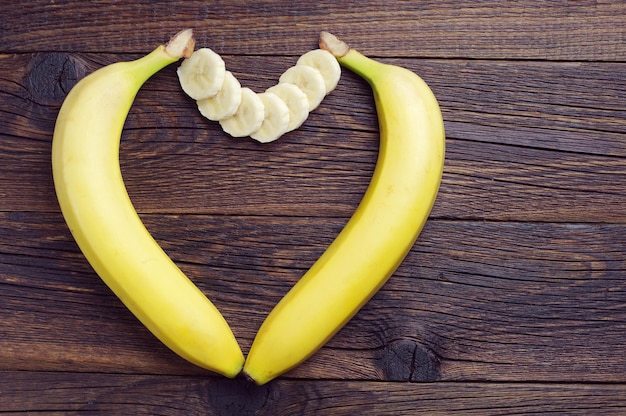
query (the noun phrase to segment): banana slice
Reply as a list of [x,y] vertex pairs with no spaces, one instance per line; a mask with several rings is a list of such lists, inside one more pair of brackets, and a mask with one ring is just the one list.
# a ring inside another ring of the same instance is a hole
[[294,130],[301,126],[308,117],[309,113],[309,102],[307,96],[300,88],[293,84],[284,82],[286,83],[280,83],[267,89],[266,92],[274,94],[286,103],[289,110],[289,122],[287,128],[287,132]]
[[220,120],[219,123],[224,131],[234,137],[241,137],[248,136],[257,131],[262,125],[265,115],[264,105],[262,99],[255,92],[245,87],[241,89],[241,102],[236,112],[233,116]]
[[262,143],[270,142],[277,139],[287,132],[290,118],[290,112],[287,104],[278,96],[270,92],[258,94],[264,105],[264,118],[261,127],[249,136]]
[[311,111],[318,107],[325,96],[326,92],[326,88],[324,79],[320,71],[310,66],[304,65],[296,65],[287,69],[279,78],[279,83],[289,83],[298,86],[307,96],[309,103],[309,111]]
[[210,49],[206,48],[202,48],[197,50],[188,58],[184,60],[178,69],[177,72],[182,89],[187,95],[196,100],[202,100],[216,95],[221,90],[225,74],[225,64],[222,58],[216,53]]
[[299,58],[296,65],[305,65],[310,66],[316,69],[321,73],[323,78],[324,78],[326,90],[326,94],[330,93],[337,85],[340,79],[341,73],[341,68],[336,58],[328,51],[321,49],[315,49],[306,53]]
[[218,93],[212,97],[197,101],[198,108],[201,114],[208,119],[214,121],[218,121],[232,116],[236,113],[241,101],[242,94],[241,89],[241,84],[230,71],[226,71],[222,87]]

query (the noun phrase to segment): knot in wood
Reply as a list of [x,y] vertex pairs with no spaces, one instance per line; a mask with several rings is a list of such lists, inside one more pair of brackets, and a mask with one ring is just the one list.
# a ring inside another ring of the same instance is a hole
[[436,353],[429,348],[413,340],[405,339],[391,341],[381,350],[381,354],[376,363],[382,371],[386,380],[393,381],[406,381],[429,382],[440,380],[440,360]]
[[65,53],[42,53],[34,56],[29,65],[29,69],[26,81],[26,87],[30,94],[31,100],[39,104],[56,104],[61,103],[74,85],[87,74],[87,67],[83,62],[69,54]]
[[209,385],[206,390],[208,410],[208,414],[223,415],[256,415],[271,402],[271,385],[256,386],[253,382],[243,378],[237,378],[235,379],[221,379]]

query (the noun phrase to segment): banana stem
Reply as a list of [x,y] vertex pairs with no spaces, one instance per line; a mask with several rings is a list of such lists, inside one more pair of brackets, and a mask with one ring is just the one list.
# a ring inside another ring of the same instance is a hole
[[385,65],[366,56],[351,47],[346,43],[329,32],[323,31],[320,34],[319,47],[333,54],[341,65],[349,69],[362,77],[371,83],[376,74],[380,72],[380,67]]
[[351,49],[348,44],[343,41],[339,39],[334,35],[326,31],[322,31],[320,34],[319,43],[320,48],[328,51],[333,54],[336,58],[340,58],[346,55]]
[[194,50],[195,44],[195,40],[193,37],[193,33],[192,29],[186,29],[173,36],[170,40],[165,46],[165,51],[169,56],[173,58],[180,59],[181,57],[188,58],[190,57]]
[[126,62],[121,62],[113,65],[120,67],[126,66],[131,67],[135,67],[133,71],[129,71],[130,76],[135,77],[136,81],[142,84],[155,73],[164,67],[179,60],[182,57],[188,58],[193,52],[195,45],[192,29],[186,29],[173,36],[166,45],[161,45],[150,53],[134,61]]

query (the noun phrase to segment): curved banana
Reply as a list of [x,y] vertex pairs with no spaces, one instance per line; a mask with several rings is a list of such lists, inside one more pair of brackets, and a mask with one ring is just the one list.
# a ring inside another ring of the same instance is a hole
[[252,345],[244,367],[244,374],[258,384],[263,384],[294,367],[312,355],[355,315],[360,308],[378,291],[400,264],[415,242],[433,206],[442,176],[445,147],[444,125],[436,98],[424,81],[411,71],[400,67],[381,63],[366,57],[328,33],[323,31],[319,46],[333,53],[341,64],[364,78],[373,89],[380,130],[380,149],[377,164],[370,184],[360,204],[346,226],[314,265],[276,306],[263,323]]
[[194,42],[190,29],[177,34],[167,45],[161,45],[149,54],[135,61],[115,63],[100,69],[80,81],[69,93],[60,110],[54,132],[52,147],[52,165],[56,192],[65,220],[84,255],[101,278],[143,324],[170,349],[194,364],[234,378],[243,367],[243,355],[231,330],[219,311],[171,260],[152,237],[142,223],[133,206],[124,185],[119,164],[119,145],[124,122],[139,89],[148,78],[166,66],[193,52]]

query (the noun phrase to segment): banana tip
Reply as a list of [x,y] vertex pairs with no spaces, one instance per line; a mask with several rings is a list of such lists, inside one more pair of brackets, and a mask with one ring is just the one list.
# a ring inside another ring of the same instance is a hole
[[170,40],[165,46],[165,52],[170,56],[175,58],[179,58],[183,57],[186,58],[190,57],[194,50],[195,46],[195,40],[193,36],[193,29],[185,29],[173,36]]
[[344,56],[349,52],[350,48],[347,44],[339,39],[334,35],[327,31],[323,31],[320,33],[319,44],[320,48],[332,53],[335,57],[340,58]]
[[255,385],[259,386],[263,384],[256,381],[253,377],[244,370],[240,373],[247,382],[257,384]]

